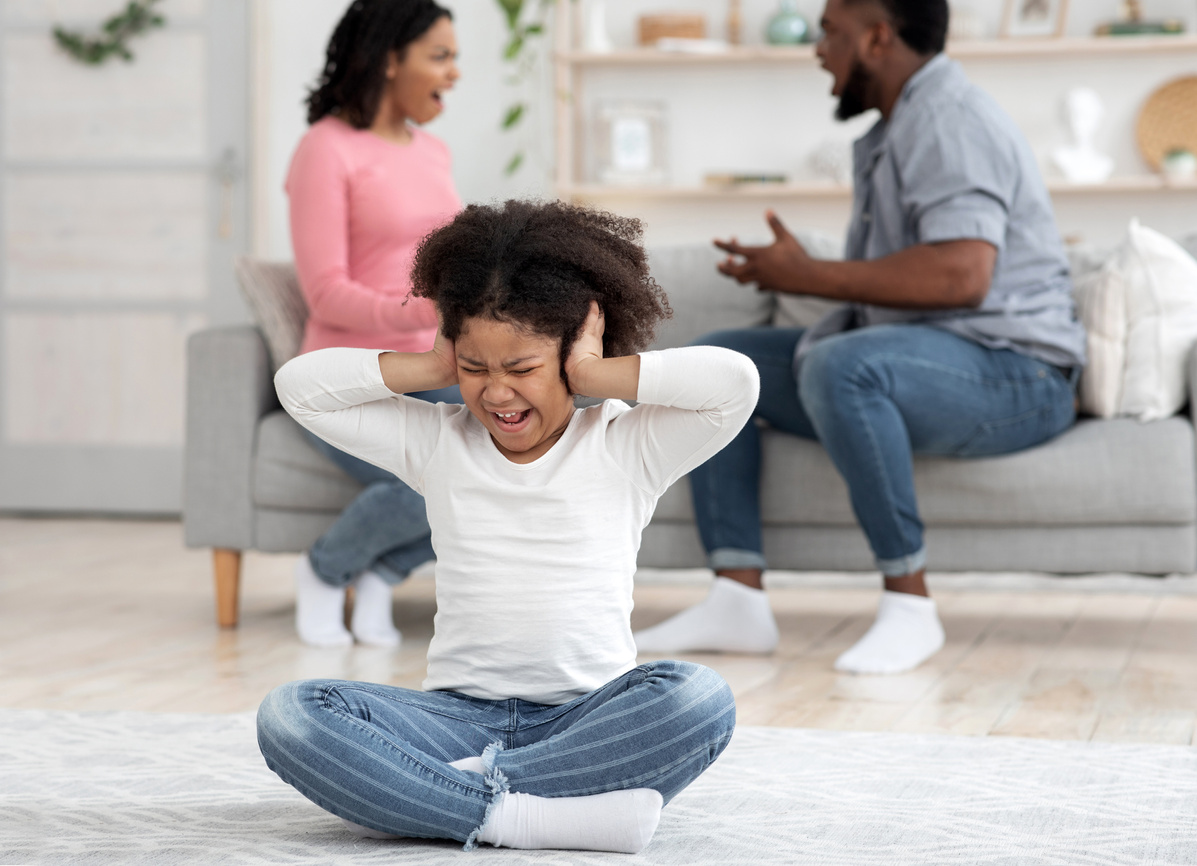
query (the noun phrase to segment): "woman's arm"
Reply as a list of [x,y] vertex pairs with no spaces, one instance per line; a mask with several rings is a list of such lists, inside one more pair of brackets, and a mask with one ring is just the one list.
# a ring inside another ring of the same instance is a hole
[[349,186],[350,170],[345,158],[326,130],[312,129],[300,144],[293,159],[287,184],[290,206],[290,226],[297,274],[312,316],[319,322],[350,331],[415,330],[430,328],[433,324],[424,304],[405,304],[402,295],[390,295],[351,279],[349,264]]

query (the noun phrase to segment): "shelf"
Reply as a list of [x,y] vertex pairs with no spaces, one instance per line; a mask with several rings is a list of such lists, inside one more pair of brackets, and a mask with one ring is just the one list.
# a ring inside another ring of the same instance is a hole
[[[562,198],[607,199],[620,198],[669,200],[673,201],[693,199],[728,198],[813,198],[834,199],[851,197],[851,187],[830,183],[811,182],[791,184],[748,184],[733,186],[657,187],[627,187],[586,184],[559,188],[558,193]],[[1103,184],[1072,184],[1058,180],[1049,181],[1047,185],[1051,195],[1074,195],[1128,194],[1150,192],[1197,193],[1197,181],[1171,182],[1155,175],[1117,177]]]
[[[1187,35],[1018,39],[988,39],[956,42],[948,46],[947,53],[955,58],[993,58],[1039,56],[1067,56],[1157,53],[1163,51],[1197,52],[1197,36]],[[796,46],[738,46],[719,53],[697,53],[664,51],[648,48],[640,48],[601,53],[578,51],[559,52],[556,56],[558,60],[581,66],[602,66],[775,63],[817,63],[813,44]]]

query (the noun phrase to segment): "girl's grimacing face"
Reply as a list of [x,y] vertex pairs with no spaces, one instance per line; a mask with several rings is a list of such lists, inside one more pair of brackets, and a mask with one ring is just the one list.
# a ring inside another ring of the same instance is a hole
[[462,331],[454,342],[461,394],[468,409],[485,426],[501,453],[513,462],[527,463],[543,456],[560,437],[574,412],[573,399],[561,376],[560,339],[540,335],[508,323],[486,318],[469,318],[463,325]]

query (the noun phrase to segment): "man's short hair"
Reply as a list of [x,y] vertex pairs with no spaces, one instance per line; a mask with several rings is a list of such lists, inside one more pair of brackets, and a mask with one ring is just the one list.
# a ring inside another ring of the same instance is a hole
[[949,9],[947,0],[846,0],[850,6],[865,2],[871,2],[883,8],[889,16],[899,37],[912,49],[920,55],[932,55],[944,51],[948,29]]

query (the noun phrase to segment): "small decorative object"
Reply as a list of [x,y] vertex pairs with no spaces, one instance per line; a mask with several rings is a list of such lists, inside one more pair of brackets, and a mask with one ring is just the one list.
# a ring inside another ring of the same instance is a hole
[[1182,34],[1185,29],[1183,21],[1176,19],[1167,19],[1159,21],[1144,21],[1142,14],[1142,9],[1139,0],[1123,0],[1117,20],[1099,25],[1095,30],[1095,35],[1100,36],[1165,35]]
[[1068,0],[1006,0],[1002,31],[1002,36],[1012,38],[1037,37],[1061,37],[1065,33],[1068,4]]
[[1086,87],[1076,87],[1067,92],[1064,102],[1064,117],[1071,136],[1071,144],[1057,149],[1052,153],[1053,162],[1069,182],[1079,184],[1098,184],[1107,181],[1113,169],[1113,160],[1095,149],[1094,139],[1105,113],[1101,99],[1095,91]]
[[1169,181],[1190,181],[1197,177],[1197,155],[1185,148],[1174,148],[1165,155],[1161,165],[1163,173]]
[[842,186],[851,186],[853,181],[852,145],[844,141],[824,141],[813,152],[810,157],[811,166],[818,175]]
[[709,172],[704,175],[704,183],[713,186],[724,186],[729,187],[755,185],[780,185],[788,182],[788,176],[783,173],[757,172]]
[[128,62],[134,60],[134,55],[127,45],[127,40],[155,28],[164,26],[166,19],[152,8],[161,0],[130,0],[122,11],[106,19],[101,26],[101,35],[94,37],[88,37],[74,31],[69,31],[59,26],[53,27],[53,34],[57,44],[78,61],[90,65],[101,65],[114,55]]
[[659,13],[642,15],[638,19],[638,43],[643,46],[653,46],[660,38],[706,39],[706,19],[702,14],[692,13]]
[[726,26],[728,43],[732,45],[737,45],[741,44],[742,38],[742,27],[743,23],[741,5],[741,0],[729,0],[729,6]]
[[613,45],[607,30],[605,0],[588,0],[584,46],[587,51],[595,53],[610,53],[613,49]]
[[663,103],[644,101],[598,101],[595,107],[595,133],[592,139],[594,147],[594,179],[603,184],[630,186],[662,185],[666,181],[665,158],[665,107]]
[[780,45],[792,45],[804,43],[810,40],[810,28],[805,18],[799,13],[795,0],[780,0],[780,6],[777,12],[769,21],[766,27],[766,40],[769,44]]
[[1165,158],[1171,151],[1184,150],[1197,154],[1197,76],[1185,76],[1164,84],[1149,96],[1140,112],[1136,127],[1136,137],[1141,154],[1154,171],[1163,171]]
[[971,7],[953,3],[950,8],[949,25],[949,39],[953,41],[975,40],[985,38],[985,24],[981,16]]

